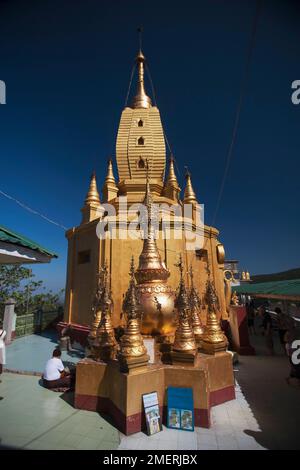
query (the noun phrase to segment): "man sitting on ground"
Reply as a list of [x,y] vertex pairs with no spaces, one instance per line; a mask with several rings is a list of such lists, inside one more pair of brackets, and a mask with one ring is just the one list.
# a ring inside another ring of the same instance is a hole
[[51,389],[68,389],[73,388],[75,378],[73,374],[69,373],[65,370],[64,366],[61,360],[61,350],[57,347],[53,352],[52,358],[47,361],[45,369],[43,376],[43,383],[46,388]]

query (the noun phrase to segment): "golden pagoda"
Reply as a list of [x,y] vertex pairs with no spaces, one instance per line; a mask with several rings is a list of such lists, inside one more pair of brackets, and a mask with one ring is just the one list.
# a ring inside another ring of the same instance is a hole
[[[182,252],[186,265],[193,265],[195,287],[202,298],[205,292],[207,276],[205,268],[208,258],[213,266],[213,279],[220,301],[222,314],[226,314],[223,276],[224,264],[224,249],[218,238],[219,233],[217,229],[205,225],[198,230],[196,218],[197,197],[191,181],[191,175],[187,171],[183,198],[180,198],[180,188],[174,168],[175,160],[171,154],[166,173],[166,151],[165,136],[158,107],[154,104],[146,90],[145,81],[145,68],[146,58],[141,50],[136,57],[137,83],[134,95],[122,111],[117,135],[115,155],[108,162],[102,188],[103,196],[101,202],[98,191],[95,172],[92,176],[82,212],[82,220],[81,224],[68,230],[66,234],[68,241],[68,255],[64,323],[70,325],[78,337],[87,337],[94,315],[92,308],[95,289],[97,288],[97,273],[107,259],[111,280],[111,288],[114,301],[114,309],[111,320],[114,328],[118,328],[122,321],[121,317],[123,297],[128,285],[128,267],[132,254],[136,259],[140,256],[136,275],[138,292],[144,304],[144,317],[140,328],[143,334],[175,335],[172,320],[174,305],[173,295],[179,283],[179,274],[175,266],[178,254]],[[184,216],[171,213],[169,230],[165,229],[162,223],[165,218],[165,213],[159,213],[155,240],[151,231],[146,239],[118,236],[129,227],[130,217],[125,218],[122,204],[125,197],[128,205],[144,203],[145,197],[145,186],[147,186],[147,196],[152,198],[153,203],[182,210],[184,204],[191,204],[193,208],[192,217],[181,236],[177,236],[183,225]],[[103,239],[98,236],[97,228],[104,219],[106,209],[100,202],[108,203],[114,208],[116,213],[115,224],[117,236],[110,236],[108,229]],[[188,248],[186,243],[199,230],[204,239],[203,246]],[[162,306],[162,314],[166,322],[162,321],[157,325],[157,309],[152,294],[153,292]],[[204,305],[200,313],[202,323],[206,318],[206,308]]]
[[98,192],[96,179],[96,175],[95,170],[91,176],[89,188],[85,199],[83,208],[81,209],[82,213],[82,223],[86,223],[98,217],[99,217],[99,209],[101,204],[100,201],[100,197]]
[[197,199],[192,185],[190,172],[187,169],[185,179],[186,177],[186,186],[185,186],[183,202],[185,204],[197,204]]
[[[234,380],[231,354],[225,351],[227,343],[220,326],[221,318],[226,318],[226,307],[224,289],[224,266],[225,254],[216,228],[198,224],[197,216],[199,205],[188,171],[182,198],[174,167],[174,157],[170,157],[167,175],[165,137],[159,110],[145,89],[145,57],[141,49],[136,58],[137,84],[135,94],[122,111],[117,137],[115,158],[109,159],[102,189],[104,206],[100,202],[95,175],[93,175],[83,210],[82,224],[67,231],[68,247],[68,260],[64,324],[69,323],[72,331],[84,342],[89,333],[95,356],[82,359],[76,366],[75,408],[105,412],[113,418],[118,429],[126,435],[141,431],[144,415],[142,396],[157,392],[161,417],[165,419],[166,390],[170,387],[185,387],[193,389],[195,426],[209,427],[211,406],[234,398]],[[193,209],[187,217],[180,211],[186,203]],[[125,235],[137,216],[138,224],[129,236]],[[202,244],[198,245],[198,233],[203,236]],[[133,258],[140,260],[135,271]],[[198,354],[199,341],[204,354]],[[190,273],[183,266],[194,266]],[[107,224],[111,219],[114,223],[113,229]],[[200,329],[207,320],[204,332]],[[197,243],[190,243],[194,235]],[[213,269],[208,272],[208,263]],[[199,303],[204,296],[206,302]],[[99,280],[99,270],[103,279]]]
[[111,293],[109,285],[109,276],[107,267],[106,262],[103,268],[103,286],[101,298],[100,303],[101,315],[101,319],[97,331],[96,338],[93,344],[93,349],[96,353],[96,358],[105,361],[109,361],[115,359],[117,352],[119,348],[117,341],[116,341],[113,327],[111,317],[113,306],[113,302],[111,297]]
[[178,315],[178,325],[176,329],[174,342],[171,354],[172,362],[194,362],[197,351],[197,346],[195,337],[191,323],[190,308],[188,297],[183,276],[183,265],[182,256],[180,253],[180,259],[177,265],[180,271],[180,281],[177,298],[176,299],[175,305]]
[[194,285],[194,275],[192,266],[190,266],[189,273],[191,282],[191,286],[189,294],[189,301],[191,316],[191,324],[194,334],[198,349],[201,345],[201,339],[204,332],[204,328],[200,317],[201,307],[201,301],[198,293]]
[[104,202],[108,202],[116,198],[118,191],[118,187],[117,187],[113,171],[113,162],[111,158],[108,161],[106,178],[105,179],[104,184],[102,189],[103,199]]
[[147,365],[149,360],[149,357],[140,332],[140,327],[141,307],[138,300],[135,280],[134,265],[134,259],[132,256],[130,272],[130,284],[124,300],[123,312],[126,312],[127,318],[126,327],[123,335],[120,341],[120,350],[118,356],[121,371],[128,372]]
[[168,198],[175,201],[178,201],[180,192],[181,190],[179,186],[175,172],[174,163],[174,159],[173,155],[171,155],[169,161],[169,170],[168,175],[165,182],[163,190],[163,195]]
[[209,277],[207,281],[206,296],[206,302],[208,306],[207,319],[205,327],[205,331],[201,337],[201,350],[208,354],[213,354],[217,352],[224,351],[226,350],[228,345],[228,341],[226,337],[221,328],[220,323],[216,315],[217,310],[219,307],[219,303],[217,295],[212,282]]
[[239,298],[236,291],[233,291],[231,299],[231,303],[232,305],[237,306],[239,305]]
[[89,341],[90,342],[91,342],[96,339],[97,333],[101,318],[101,312],[103,291],[104,287],[103,278],[103,270],[100,270],[100,271],[97,276],[97,286],[94,297],[92,307],[93,316],[93,320],[91,325],[91,329],[88,337]]
[[[162,261],[157,246],[154,226],[157,215],[154,210],[148,174],[149,170],[147,166],[147,172],[146,189],[143,204],[146,209],[145,218],[143,222],[144,228],[143,234],[144,238],[142,251],[139,257],[139,264],[135,275],[137,282],[137,290],[143,313],[141,330],[143,334],[150,335],[148,334],[165,336],[172,335],[175,330],[174,299],[174,294],[172,288],[166,284],[170,273]],[[163,317],[163,322],[159,317],[157,307],[158,301],[161,307],[159,312]]]

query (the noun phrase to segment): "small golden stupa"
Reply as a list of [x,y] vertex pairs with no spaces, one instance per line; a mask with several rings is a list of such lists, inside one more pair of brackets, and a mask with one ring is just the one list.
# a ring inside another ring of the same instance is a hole
[[[145,335],[155,335],[166,336],[174,334],[175,329],[174,300],[174,293],[171,287],[167,283],[170,273],[162,261],[156,243],[154,226],[157,215],[153,206],[153,201],[150,188],[149,177],[149,169],[147,168],[146,190],[143,204],[147,210],[146,221],[144,218],[144,235],[143,248],[139,258],[139,265],[136,271],[135,275],[137,282],[137,289],[139,301],[143,312],[141,327],[141,333]],[[157,308],[157,300],[161,306],[160,314],[163,315],[163,323],[159,317]]]
[[204,332],[204,328],[202,324],[200,316],[201,306],[201,301],[198,293],[194,285],[194,275],[192,266],[190,266],[189,273],[191,282],[191,286],[189,294],[189,300],[191,316],[191,324],[194,334],[198,349],[201,345],[201,339]]
[[233,291],[233,293],[231,299],[231,304],[235,306],[239,305],[239,299],[236,291]]
[[194,362],[197,351],[197,346],[192,326],[190,320],[190,309],[187,291],[186,290],[183,274],[183,264],[182,257],[180,254],[180,259],[177,265],[180,271],[180,281],[178,293],[175,304],[176,309],[178,313],[178,325],[176,329],[174,342],[171,354],[172,362]]
[[118,349],[118,344],[116,340],[112,323],[111,318],[112,311],[113,307],[113,303],[111,297],[111,293],[110,288],[108,284],[108,278],[109,278],[107,266],[106,262],[103,269],[103,287],[102,294],[100,302],[101,313],[101,320],[97,330],[97,335],[95,340],[93,344],[93,348],[96,353],[96,358],[106,362],[115,359]]
[[214,354],[215,352],[224,351],[226,350],[228,345],[228,341],[226,337],[221,328],[219,320],[217,319],[216,312],[219,307],[219,303],[217,295],[209,274],[208,281],[207,279],[206,293],[205,297],[208,309],[207,312],[207,320],[204,333],[201,338],[201,350],[208,354]]
[[135,280],[134,259],[132,255],[130,271],[130,280],[129,287],[124,299],[123,310],[126,314],[127,320],[125,331],[120,341],[120,350],[118,355],[118,359],[120,364],[120,370],[123,372],[129,372],[133,369],[139,368],[148,365],[149,357],[140,332],[140,318],[141,314],[140,307],[138,300]]
[[101,301],[103,294],[103,286],[104,288],[103,279],[103,270],[100,270],[100,271],[97,276],[97,284],[93,301],[92,306],[93,315],[93,319],[90,332],[88,336],[88,341],[91,346],[91,342],[95,339],[97,335],[97,331],[101,320]]

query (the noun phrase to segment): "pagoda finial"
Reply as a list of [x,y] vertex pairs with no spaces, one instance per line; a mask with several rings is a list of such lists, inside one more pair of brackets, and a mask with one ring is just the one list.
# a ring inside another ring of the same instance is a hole
[[163,191],[163,195],[173,200],[178,200],[180,189],[175,172],[174,163],[174,158],[172,154],[171,153],[169,160],[169,172],[166,180],[165,183]]
[[96,176],[96,174],[94,170],[91,176],[89,189],[85,199],[85,205],[96,204],[100,204],[100,199],[97,187]]
[[176,264],[180,271],[180,280],[178,294],[175,303],[175,307],[178,313],[178,326],[176,330],[172,354],[171,354],[173,362],[179,361],[188,362],[193,362],[195,358],[197,347],[195,338],[190,319],[190,309],[188,296],[185,285],[183,273],[184,268],[183,264],[182,255],[180,254],[179,260]]
[[153,202],[150,185],[149,176],[149,168],[147,160],[146,173],[146,188],[143,202],[144,208],[144,215],[142,218],[141,224],[143,232],[143,248],[139,258],[139,265],[135,275],[137,280],[138,284],[144,282],[145,278],[149,279],[156,279],[165,280],[169,277],[170,273],[163,264],[161,258],[156,242],[156,225],[158,221],[158,215],[157,210]]
[[197,291],[194,285],[194,274],[193,270],[192,265],[190,265],[189,272],[191,282],[191,286],[189,294],[189,299],[191,314],[191,323],[195,337],[198,348],[201,344],[201,338],[204,332],[204,328],[203,328],[200,316],[201,301]]
[[185,175],[186,180],[186,184],[184,194],[183,204],[193,204],[197,203],[197,200],[196,195],[192,186],[190,173],[186,166],[186,177]]
[[113,162],[111,158],[109,158],[107,164],[107,172],[106,176],[102,190],[104,202],[107,202],[113,199],[117,196],[118,190],[115,179],[113,171]]
[[142,51],[142,27],[138,27],[139,39],[139,50],[138,54],[136,58],[136,66],[138,70],[138,79],[136,95],[133,99],[131,107],[134,108],[149,108],[152,106],[152,102],[149,96],[145,93],[144,79],[145,63],[146,59]]
[[106,173],[105,183],[107,183],[116,184],[113,172],[113,163],[112,158],[109,158],[107,164],[107,175]]
[[228,341],[220,326],[220,322],[217,318],[216,312],[220,309],[219,301],[218,298],[213,281],[209,277],[207,280],[205,298],[207,306],[207,317],[205,329],[203,334],[201,337],[201,349],[205,352],[210,354],[214,354],[216,352],[226,350],[228,345]]
[[140,332],[140,307],[137,295],[136,285],[134,275],[134,259],[132,255],[130,267],[130,278],[129,287],[126,293],[123,308],[127,315],[126,327],[123,335],[120,341],[120,350],[118,357],[121,371],[130,373],[131,369],[135,370],[140,367],[146,367],[149,361],[149,357]]
[[169,160],[169,173],[167,178],[167,182],[174,184],[178,186],[178,183],[177,178],[175,173],[174,164],[174,158],[172,154],[171,153]]

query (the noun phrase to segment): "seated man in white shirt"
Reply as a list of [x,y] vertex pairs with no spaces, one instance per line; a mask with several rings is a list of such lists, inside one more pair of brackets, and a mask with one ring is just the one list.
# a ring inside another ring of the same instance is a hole
[[61,350],[57,347],[53,352],[52,358],[47,361],[45,369],[43,376],[43,383],[45,387],[49,389],[64,388],[69,388],[73,387],[74,378],[71,374],[66,372],[63,364],[61,360]]

